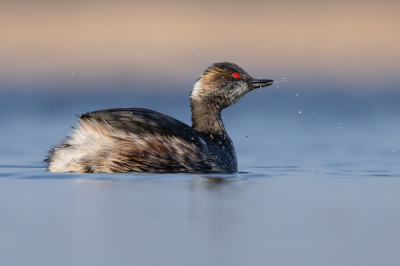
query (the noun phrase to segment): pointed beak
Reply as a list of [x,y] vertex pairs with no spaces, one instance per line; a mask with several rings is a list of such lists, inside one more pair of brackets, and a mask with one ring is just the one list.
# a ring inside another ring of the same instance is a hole
[[274,81],[269,79],[254,79],[251,81],[250,82],[252,89],[255,89],[265,87],[272,85]]

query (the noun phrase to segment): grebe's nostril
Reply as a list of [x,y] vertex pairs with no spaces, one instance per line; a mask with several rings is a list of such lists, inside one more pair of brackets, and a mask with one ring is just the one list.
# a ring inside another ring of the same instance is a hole
[[255,89],[268,86],[272,85],[274,81],[269,79],[252,79],[254,80],[250,81],[251,87],[252,85],[253,89]]

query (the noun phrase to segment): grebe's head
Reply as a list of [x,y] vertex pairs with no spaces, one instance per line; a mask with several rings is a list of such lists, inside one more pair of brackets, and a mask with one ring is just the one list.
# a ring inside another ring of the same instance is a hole
[[204,71],[195,84],[190,95],[191,103],[198,102],[205,102],[219,109],[222,109],[230,106],[234,104],[242,97],[251,90],[272,85],[274,80],[264,79],[254,79],[241,68],[235,64],[227,62],[223,62],[221,63],[215,63]]

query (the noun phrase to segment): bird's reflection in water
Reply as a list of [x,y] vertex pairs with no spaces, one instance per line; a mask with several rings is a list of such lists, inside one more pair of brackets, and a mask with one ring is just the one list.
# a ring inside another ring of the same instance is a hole
[[241,179],[243,179],[236,175],[226,175],[223,174],[219,175],[198,175],[194,176],[193,180],[191,183],[191,188],[194,189],[217,189],[221,188],[226,187],[232,184],[232,183]]

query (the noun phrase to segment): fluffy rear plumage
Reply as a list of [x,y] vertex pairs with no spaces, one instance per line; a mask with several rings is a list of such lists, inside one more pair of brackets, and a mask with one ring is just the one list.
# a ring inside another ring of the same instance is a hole
[[54,148],[49,152],[49,156],[46,161],[48,162],[48,171],[53,172],[65,172],[94,173],[103,172],[107,173],[124,172],[144,172],[163,173],[180,172],[184,173],[197,172],[219,172],[216,166],[215,158],[208,155],[194,143],[187,142],[175,136],[163,136],[159,134],[134,134],[121,130],[117,130],[104,121],[96,119],[85,119],[79,121],[78,126],[70,136],[59,146]]

